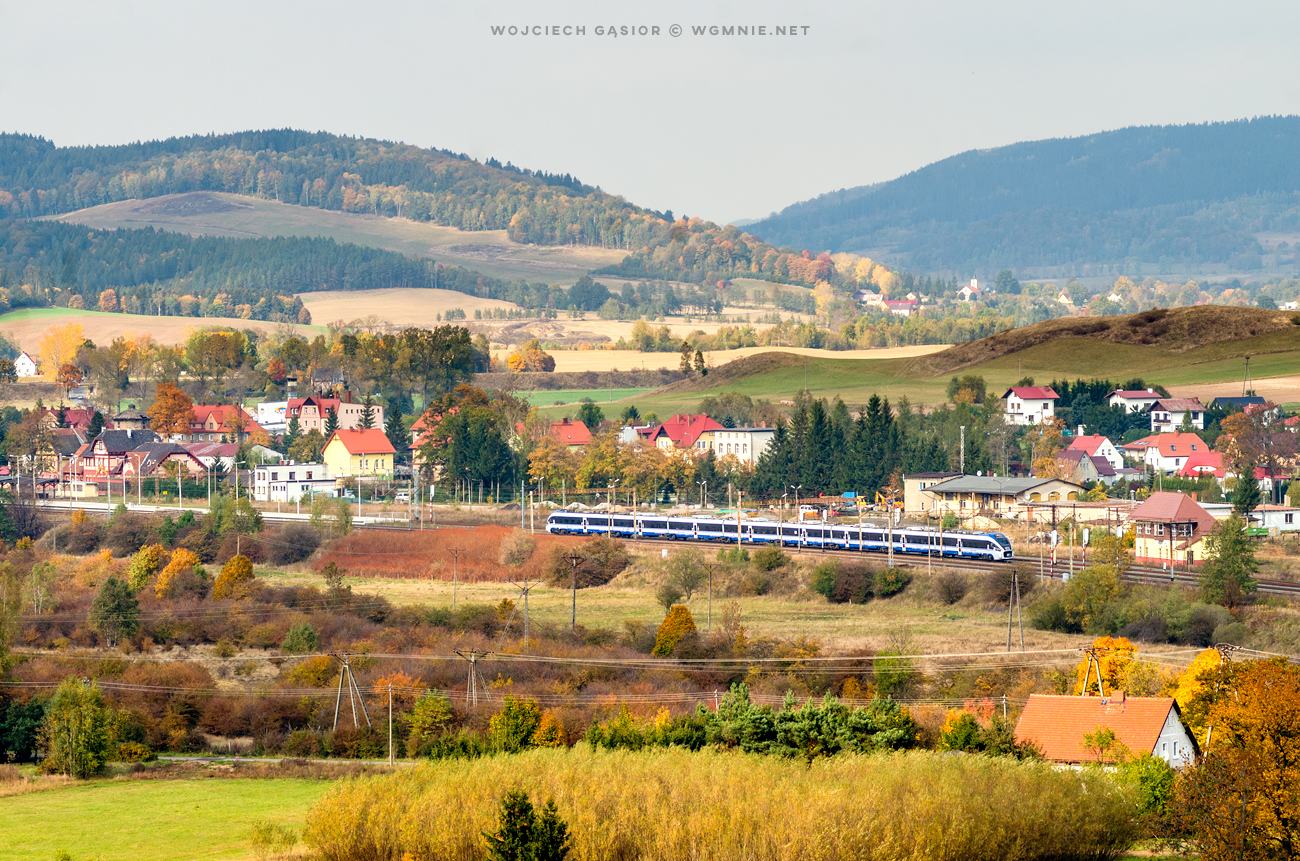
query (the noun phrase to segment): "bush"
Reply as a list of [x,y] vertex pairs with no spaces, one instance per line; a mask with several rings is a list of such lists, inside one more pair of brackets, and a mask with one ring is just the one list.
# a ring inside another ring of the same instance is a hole
[[670,580],[660,586],[656,592],[656,600],[664,609],[667,613],[682,597],[682,590],[677,584]]
[[883,569],[875,574],[873,592],[876,598],[888,598],[903,591],[912,582],[912,575],[907,569]]
[[195,569],[199,566],[200,560],[194,552],[184,548],[180,548],[173,552],[170,562],[159,575],[155,588],[157,596],[164,599],[177,597],[184,592],[193,590],[192,578],[196,575]]
[[237,555],[232,557],[223,567],[214,584],[212,595],[214,599],[238,599],[248,597],[251,588],[255,581],[252,563],[246,556]]
[[1228,644],[1242,646],[1248,641],[1251,632],[1245,624],[1237,621],[1233,621],[1217,626],[1212,635],[1213,644]]
[[128,567],[128,581],[131,588],[138,592],[145,588],[162,567],[168,552],[159,544],[151,544],[140,548],[138,552],[132,557]]
[[[548,554],[543,567],[543,574],[551,585],[568,587],[575,572],[579,588],[604,585],[625,569],[630,560],[622,541],[604,536],[592,536],[576,546],[555,545]],[[576,568],[572,568],[568,558],[571,554],[578,557]]]
[[252,826],[250,840],[254,857],[260,861],[265,861],[272,857],[284,855],[296,845],[298,839],[296,832],[292,829],[280,824],[267,821],[258,821]]
[[309,524],[301,523],[291,523],[283,526],[277,530],[266,535],[263,539],[269,564],[281,566],[294,564],[309,558],[317,549],[321,542],[320,533]]
[[151,520],[140,514],[127,513],[114,517],[106,532],[105,541],[115,556],[121,557],[130,556],[152,541],[155,530]]
[[1027,565],[1016,563],[1012,565],[1000,565],[988,574],[983,585],[983,598],[991,604],[1005,606],[1009,603],[1012,592],[1014,576],[1018,574],[1019,587],[1022,600],[1032,592],[1037,582],[1037,578]]
[[942,604],[951,605],[963,599],[967,593],[969,585],[967,579],[959,573],[950,571],[942,574],[934,580],[934,595]]
[[754,550],[752,554],[752,562],[756,570],[766,572],[771,572],[783,567],[789,563],[790,558],[780,547],[769,545]]
[[79,510],[74,514],[72,527],[64,533],[60,533],[61,544],[59,549],[73,554],[84,555],[91,553],[98,549],[104,534],[104,525],[100,522],[84,516],[79,520],[75,515],[83,513]]
[[874,573],[861,562],[833,559],[819,563],[813,571],[810,588],[823,595],[832,603],[853,603],[862,604],[871,600],[874,587]]
[[289,629],[280,645],[281,652],[288,654],[311,654],[316,652],[319,647],[318,636],[314,628],[310,623],[300,622]]
[[499,552],[499,560],[502,565],[517,568],[526,563],[533,554],[535,547],[535,542],[532,537],[521,529],[515,529],[501,541]]

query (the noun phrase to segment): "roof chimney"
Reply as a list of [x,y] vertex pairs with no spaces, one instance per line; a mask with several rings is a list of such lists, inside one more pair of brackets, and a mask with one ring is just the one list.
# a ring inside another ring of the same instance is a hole
[[1150,393],[1154,394],[1154,389],[1149,387],[1148,386],[1147,392]]
[[1078,425],[1077,428],[1076,436],[1080,437],[1084,436],[1084,425]]

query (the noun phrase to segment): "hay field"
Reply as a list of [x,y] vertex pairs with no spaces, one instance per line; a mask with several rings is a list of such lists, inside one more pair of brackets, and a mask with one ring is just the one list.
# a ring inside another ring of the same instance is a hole
[[[16,345],[34,355],[38,352],[39,340],[46,329],[76,321],[84,327],[87,338],[98,344],[107,344],[117,337],[130,332],[151,334],[157,343],[170,345],[186,341],[193,330],[211,326],[259,330],[267,333],[276,330],[281,324],[264,321],[225,317],[192,317],[139,315],[76,310],[64,308],[38,308],[13,311],[0,315],[0,330],[6,337],[13,336]],[[326,331],[324,326],[295,326],[290,327],[310,337]]]
[[472,318],[474,310],[517,307],[511,302],[477,297],[455,291],[435,289],[395,288],[363,291],[329,291],[297,294],[312,315],[313,320],[323,324],[341,320],[346,322],[371,317],[402,327],[418,326],[430,328],[440,325],[439,316],[454,308],[462,309]]
[[58,216],[57,220],[107,229],[148,227],[187,234],[251,238],[279,236],[327,237],[339,242],[382,248],[417,257],[432,257],[446,265],[466,267],[496,277],[569,285],[591,269],[620,262],[627,252],[586,246],[524,246],[506,239],[505,231],[465,231],[402,219],[330,211],[232,194],[209,192],[193,192],[148,199],[111,203]]

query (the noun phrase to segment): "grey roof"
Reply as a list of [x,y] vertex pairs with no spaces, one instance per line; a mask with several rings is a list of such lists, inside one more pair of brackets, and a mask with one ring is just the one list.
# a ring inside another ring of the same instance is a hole
[[142,452],[146,455],[140,460],[139,473],[143,475],[151,472],[168,457],[173,454],[179,454],[190,458],[194,457],[190,451],[177,443],[167,442],[155,442],[138,445],[133,451]]
[[[1063,479],[1021,478],[994,476],[977,476],[965,475],[940,482],[927,489],[933,492],[958,493],[982,493],[1000,495],[1018,495],[1054,481],[1064,481]],[[1070,485],[1074,482],[1064,482]]]
[[1216,397],[1210,403],[1210,407],[1219,406],[1239,406],[1244,407],[1250,405],[1263,404],[1267,401],[1261,396],[1229,396],[1227,397]]
[[1112,476],[1117,474],[1116,470],[1106,458],[1094,455],[1089,458],[1094,466],[1099,476]]
[[161,437],[151,430],[138,430],[106,429],[99,434],[92,443],[102,441],[107,451],[113,454],[122,454],[136,449],[143,444],[160,442]]

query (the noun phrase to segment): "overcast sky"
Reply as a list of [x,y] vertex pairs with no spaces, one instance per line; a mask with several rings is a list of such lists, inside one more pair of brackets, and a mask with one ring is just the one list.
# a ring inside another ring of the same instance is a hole
[[[399,140],[576,176],[642,205],[720,221],[757,217],[822,192],[889,179],[962,150],[1143,124],[1183,123],[1300,112],[1300,4],[1292,2],[973,2],[969,0],[869,2],[668,0],[646,3],[526,0],[335,3],[23,2],[0,0],[0,129],[43,135],[60,145],[112,143],[203,132],[287,126]],[[493,25],[586,27],[585,35],[493,36]],[[694,26],[766,26],[766,36],[694,36]],[[599,36],[596,27],[660,27],[659,35]],[[777,25],[798,28],[795,37],[774,35]]]

